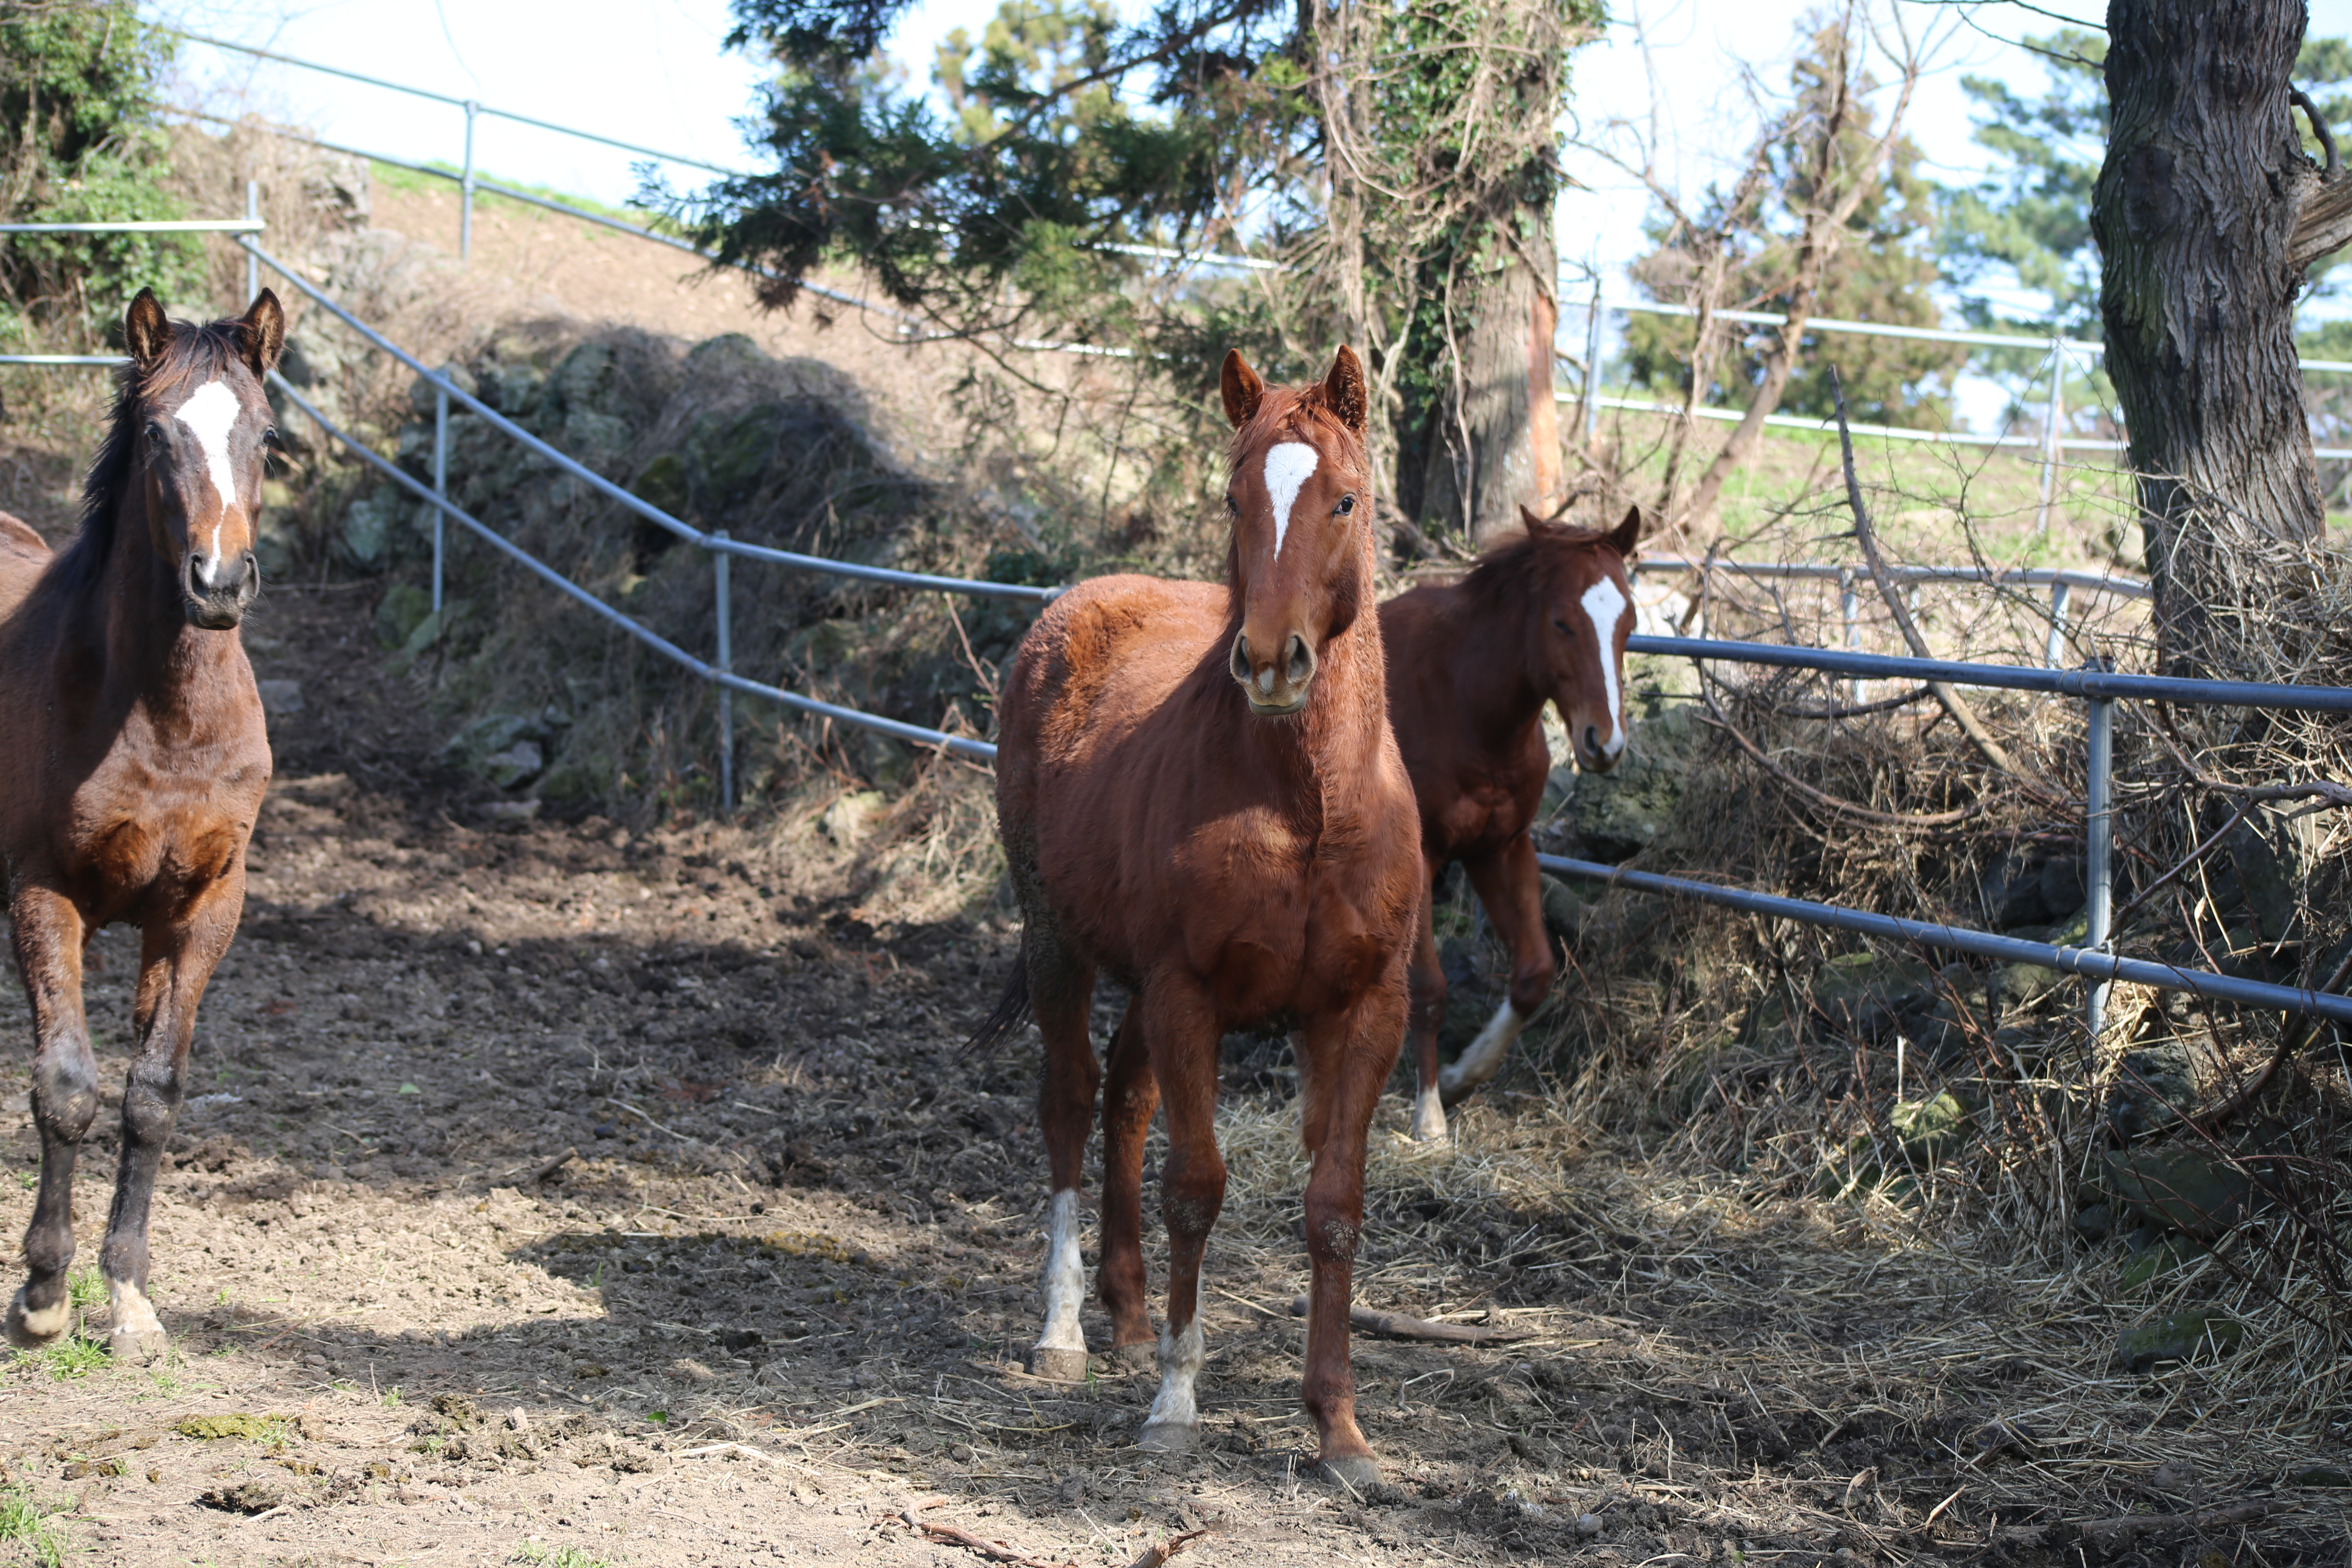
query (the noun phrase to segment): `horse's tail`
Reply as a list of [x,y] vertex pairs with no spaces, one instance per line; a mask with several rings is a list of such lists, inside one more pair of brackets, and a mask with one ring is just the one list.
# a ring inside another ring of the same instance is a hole
[[995,1008],[964,1044],[960,1054],[966,1058],[989,1054],[999,1048],[1030,1019],[1031,1012],[1025,946],[1017,955]]

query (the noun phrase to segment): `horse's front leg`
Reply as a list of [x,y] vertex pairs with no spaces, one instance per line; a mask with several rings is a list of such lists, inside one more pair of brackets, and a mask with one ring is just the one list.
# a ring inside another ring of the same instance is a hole
[[15,955],[35,1020],[31,1105],[43,1148],[39,1184],[24,1244],[27,1278],[6,1309],[5,1331],[10,1343],[28,1348],[55,1341],[70,1321],[68,1279],[75,1250],[72,1230],[71,1184],[79,1144],[94,1118],[100,1099],[81,998],[81,956],[86,930],[80,912],[69,900],[51,889],[20,882],[9,904]]
[[1407,1007],[1404,977],[1393,970],[1347,1011],[1312,1018],[1300,1037],[1307,1092],[1301,1129],[1314,1157],[1305,1199],[1306,1237],[1312,1271],[1302,1399],[1320,1433],[1320,1463],[1328,1477],[1359,1489],[1380,1478],[1379,1464],[1356,1421],[1349,1332],[1353,1262],[1361,1231],[1368,1131],[1378,1099],[1396,1059]]
[[1556,973],[1549,939],[1543,923],[1539,873],[1530,836],[1524,831],[1492,856],[1465,863],[1465,869],[1496,933],[1513,955],[1513,972],[1507,996],[1477,1037],[1439,1077],[1442,1102],[1450,1109],[1496,1076],[1524,1026],[1548,998]]
[[1198,1318],[1200,1273],[1206,1240],[1221,1211],[1227,1172],[1215,1141],[1214,1117],[1218,1089],[1220,1025],[1208,994],[1190,973],[1160,972],[1148,979],[1143,994],[1143,1032],[1152,1074],[1158,1082],[1166,1116],[1169,1148],[1161,1171],[1162,1214],[1170,1247],[1169,1305],[1158,1350],[1161,1382],[1139,1439],[1143,1447],[1179,1452],[1196,1447],[1199,1439],[1197,1381],[1205,1363],[1205,1341]]
[[154,1180],[184,1097],[194,1020],[203,992],[231,940],[241,914],[244,879],[240,865],[205,888],[176,919],[146,926],[134,1012],[138,1047],[127,1078],[123,1100],[123,1136],[116,1187],[100,1260],[111,1303],[110,1351],[119,1359],[143,1363],[161,1356],[169,1341],[148,1296],[149,1258],[148,1232]]

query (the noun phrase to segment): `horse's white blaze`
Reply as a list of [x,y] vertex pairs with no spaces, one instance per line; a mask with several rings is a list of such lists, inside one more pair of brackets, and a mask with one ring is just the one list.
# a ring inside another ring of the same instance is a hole
[[1079,1243],[1080,1226],[1076,1191],[1065,1190],[1053,1194],[1049,1218],[1049,1236],[1043,1281],[1046,1308],[1045,1325],[1037,1344],[1041,1349],[1086,1350],[1079,1319],[1085,1293],[1085,1279]]
[[1479,1034],[1454,1062],[1444,1068],[1440,1076],[1441,1086],[1448,1090],[1482,1086],[1496,1075],[1511,1044],[1523,1028],[1525,1021],[1507,997]]
[[1586,590],[1580,602],[1594,628],[1611,729],[1604,752],[1613,757],[1623,746],[1618,669],[1615,656],[1614,639],[1620,621],[1629,606],[1625,595],[1612,579],[1604,576]]
[[242,411],[236,397],[225,383],[215,378],[198,389],[179,408],[174,416],[194,435],[205,458],[208,474],[224,508],[236,502],[236,480],[227,440]]
[[112,1334],[163,1332],[163,1327],[147,1296],[136,1285],[110,1279],[108,1282],[112,1309]]
[[1197,1316],[1180,1334],[1172,1336],[1163,1328],[1158,1355],[1163,1380],[1144,1423],[1146,1429],[1160,1426],[1195,1427],[1199,1419],[1195,1395],[1197,1380],[1205,1362],[1205,1341]]
[[1314,447],[1304,443],[1287,442],[1275,446],[1265,454],[1264,478],[1273,510],[1276,532],[1275,554],[1277,560],[1286,535],[1286,529],[1301,487],[1319,466],[1319,456]]

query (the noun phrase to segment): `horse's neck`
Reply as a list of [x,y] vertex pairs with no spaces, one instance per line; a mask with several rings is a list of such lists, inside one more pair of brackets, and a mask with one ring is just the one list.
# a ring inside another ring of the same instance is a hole
[[90,646],[103,663],[105,686],[152,709],[175,710],[187,708],[202,688],[203,678],[239,657],[238,634],[202,631],[187,623],[170,565],[154,552],[144,507],[136,489],[119,509],[105,565],[83,591],[87,597],[76,618],[88,631]]
[[1482,749],[1504,750],[1538,721],[1545,699],[1528,668],[1527,607],[1517,606],[1508,613],[1479,615],[1460,589],[1450,614],[1438,618],[1454,645],[1435,654],[1453,673],[1456,710]]
[[1327,800],[1331,783],[1361,777],[1362,771],[1375,763],[1387,733],[1387,698],[1382,642],[1377,614],[1368,610],[1328,643],[1316,679],[1321,687],[1306,722],[1297,729],[1302,763],[1322,781]]

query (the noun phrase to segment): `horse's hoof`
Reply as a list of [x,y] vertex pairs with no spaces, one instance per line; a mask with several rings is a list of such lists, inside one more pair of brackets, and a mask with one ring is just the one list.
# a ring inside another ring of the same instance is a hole
[[114,1360],[128,1365],[147,1365],[161,1360],[169,1346],[168,1333],[159,1328],[126,1327],[112,1330],[109,1336],[110,1352]]
[[1138,1373],[1146,1373],[1155,1370],[1156,1361],[1155,1346],[1150,1342],[1135,1342],[1113,1348],[1108,1359],[1121,1370]]
[[1041,1346],[1033,1347],[1029,1370],[1033,1375],[1048,1380],[1069,1383],[1083,1383],[1087,1376],[1088,1358],[1085,1350]]
[[25,1289],[21,1287],[15,1294],[7,1310],[5,1322],[5,1335],[10,1344],[20,1349],[35,1349],[52,1343],[64,1332],[70,1321],[70,1302],[62,1299],[51,1309],[36,1310],[26,1308]]
[[1141,1429],[1137,1445],[1145,1450],[1164,1453],[1187,1453],[1196,1450],[1201,1443],[1198,1424],[1182,1424],[1171,1422],[1148,1425]]
[[1318,1466],[1324,1479],[1350,1492],[1362,1494],[1381,1481],[1381,1472],[1378,1460],[1370,1454],[1323,1458]]
[[1432,1089],[1422,1091],[1417,1099],[1410,1133],[1413,1141],[1425,1142],[1444,1141],[1448,1131],[1444,1106],[1438,1092]]

